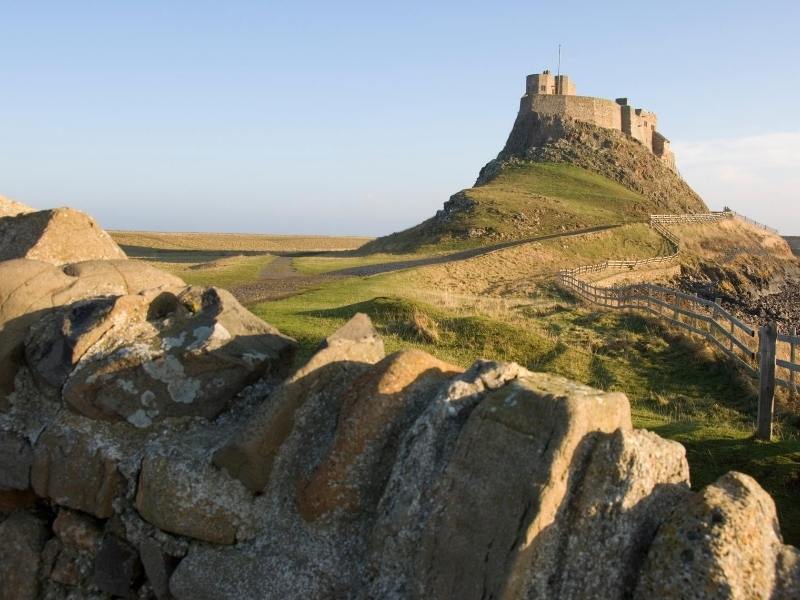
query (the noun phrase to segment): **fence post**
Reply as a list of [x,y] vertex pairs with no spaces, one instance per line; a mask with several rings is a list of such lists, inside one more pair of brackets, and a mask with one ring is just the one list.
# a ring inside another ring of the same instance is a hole
[[716,340],[718,336],[716,332],[717,328],[715,325],[719,325],[718,321],[719,311],[721,304],[721,298],[718,297],[714,299],[714,304],[713,317],[714,325],[709,324],[709,331],[712,337]]
[[776,360],[777,324],[773,322],[761,327],[759,333],[759,344],[760,366],[759,370],[760,384],[757,425],[757,438],[767,441],[771,440],[774,408],[775,376]]
[[[790,362],[793,364],[797,364],[796,350],[797,346],[794,339],[798,335],[798,331],[795,326],[791,331],[792,340],[790,342]],[[796,375],[794,370],[789,370],[790,392],[790,397],[793,401],[796,397],[797,392],[796,388],[795,379]]]
[[[733,337],[735,334],[735,328],[734,323],[731,319],[730,324],[730,332]],[[734,350],[734,343],[732,338],[730,341],[730,349],[732,353]]]

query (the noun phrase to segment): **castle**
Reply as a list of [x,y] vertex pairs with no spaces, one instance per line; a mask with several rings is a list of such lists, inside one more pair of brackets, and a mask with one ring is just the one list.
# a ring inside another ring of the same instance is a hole
[[629,106],[627,98],[619,98],[614,101],[601,98],[576,95],[576,87],[567,75],[554,75],[546,70],[539,74],[528,75],[526,79],[526,94],[521,98],[520,111],[529,111],[569,118],[593,124],[597,126],[622,131],[645,145],[671,169],[676,170],[675,157],[670,148],[670,141],[657,131],[657,117],[655,113]]

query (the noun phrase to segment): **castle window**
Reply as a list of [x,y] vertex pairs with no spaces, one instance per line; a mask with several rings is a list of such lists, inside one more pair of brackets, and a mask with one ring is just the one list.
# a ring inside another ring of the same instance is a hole
[[546,91],[546,86],[541,86],[541,91]]

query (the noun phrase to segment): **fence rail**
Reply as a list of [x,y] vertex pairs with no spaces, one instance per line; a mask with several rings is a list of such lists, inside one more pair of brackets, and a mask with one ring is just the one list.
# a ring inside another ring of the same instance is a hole
[[796,329],[789,334],[780,334],[775,324],[763,327],[758,331],[742,321],[720,305],[719,299],[713,302],[672,288],[646,283],[610,287],[592,284],[579,276],[589,273],[596,273],[611,269],[632,269],[639,266],[674,260],[680,252],[680,240],[668,229],[667,224],[714,222],[737,215],[731,212],[678,215],[651,215],[650,225],[674,245],[673,254],[648,259],[628,261],[606,261],[602,263],[561,270],[558,274],[560,285],[578,298],[606,308],[642,311],[657,317],[669,323],[706,339],[762,383],[759,402],[758,436],[770,440],[774,407],[774,386],[780,386],[788,389],[792,398],[796,397],[800,379],[800,338]]
[[729,211],[731,215],[749,224],[775,234],[779,234],[778,230],[763,224],[734,211]]

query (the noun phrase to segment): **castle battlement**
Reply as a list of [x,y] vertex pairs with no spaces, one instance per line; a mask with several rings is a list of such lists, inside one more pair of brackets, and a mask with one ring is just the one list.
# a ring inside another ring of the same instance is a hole
[[631,106],[626,98],[619,98],[612,100],[587,96],[577,96],[575,85],[567,75],[554,75],[546,70],[540,74],[531,74],[526,77],[526,93],[521,100],[520,110],[564,117],[590,123],[600,127],[622,131],[645,145],[671,169],[676,170],[675,158],[670,148],[670,141],[657,131],[657,117],[655,113]]

